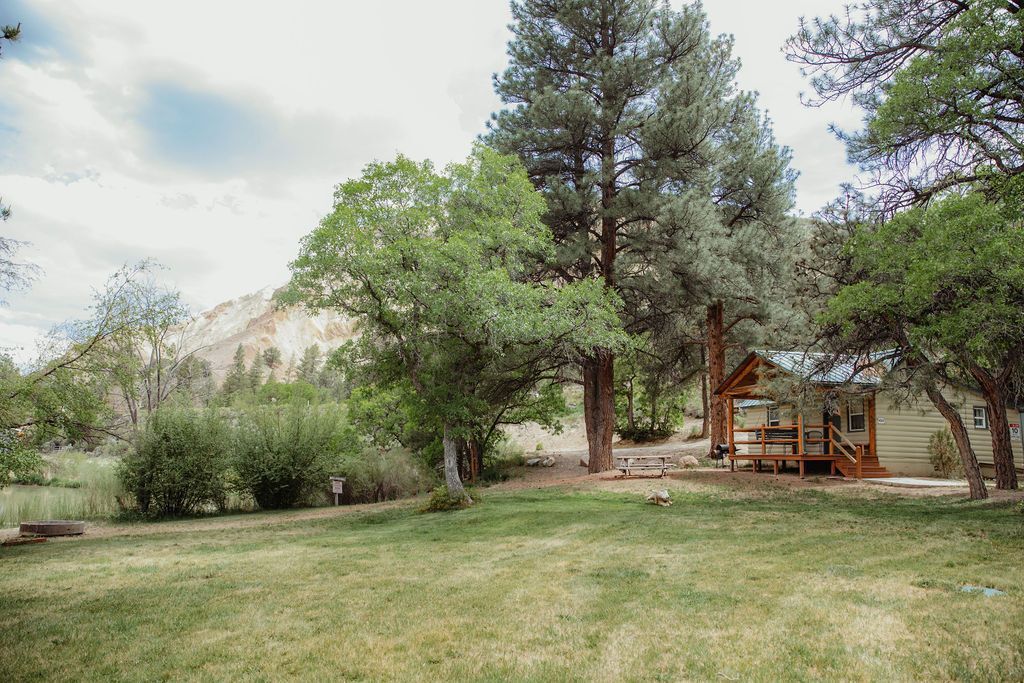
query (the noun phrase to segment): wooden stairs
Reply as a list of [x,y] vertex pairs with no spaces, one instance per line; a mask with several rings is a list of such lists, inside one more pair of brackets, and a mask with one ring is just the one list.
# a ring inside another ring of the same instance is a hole
[[[873,478],[885,478],[895,476],[882,466],[875,454],[865,452],[862,456],[862,478],[866,479]],[[846,478],[856,478],[856,464],[845,457],[840,457],[836,459],[836,467]]]

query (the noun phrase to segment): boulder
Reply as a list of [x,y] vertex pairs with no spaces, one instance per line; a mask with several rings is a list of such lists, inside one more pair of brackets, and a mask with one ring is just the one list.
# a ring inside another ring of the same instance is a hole
[[589,468],[589,463],[587,459],[581,457],[578,464],[581,467]]
[[556,459],[551,456],[547,456],[549,457],[544,458],[540,464],[541,466],[546,467],[554,467],[557,463]]
[[538,457],[527,459],[525,464],[529,467],[533,467],[540,466],[544,458]]
[[679,458],[679,465],[684,468],[694,468],[699,467],[700,464],[698,459],[691,455],[685,455]]
[[671,506],[672,504],[671,498],[669,492],[663,489],[664,490],[654,491],[647,495],[646,500],[660,506]]

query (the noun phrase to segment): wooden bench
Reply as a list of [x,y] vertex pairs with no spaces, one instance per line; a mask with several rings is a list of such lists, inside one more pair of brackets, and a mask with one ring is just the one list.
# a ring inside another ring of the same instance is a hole
[[675,468],[676,464],[672,460],[673,456],[665,455],[631,455],[629,456],[614,456],[615,466],[625,477],[632,476],[636,473],[657,472],[659,477],[664,477],[668,470]]

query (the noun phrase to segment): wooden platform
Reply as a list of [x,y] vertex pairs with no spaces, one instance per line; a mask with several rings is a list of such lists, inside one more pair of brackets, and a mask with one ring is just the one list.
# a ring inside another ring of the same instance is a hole
[[[788,462],[797,462],[799,477],[805,477],[805,462],[828,462],[830,466],[830,474],[834,476],[838,473],[845,477],[857,478],[856,464],[844,456],[832,454],[766,454],[756,453],[744,454],[740,453],[729,456],[731,469],[735,472],[735,462],[740,461],[747,461],[752,462],[754,472],[759,472],[763,469],[768,470],[764,463],[768,462],[774,474],[779,474],[781,468]],[[864,452],[862,456],[861,469],[861,478],[881,478],[895,476],[880,464],[876,456]]]

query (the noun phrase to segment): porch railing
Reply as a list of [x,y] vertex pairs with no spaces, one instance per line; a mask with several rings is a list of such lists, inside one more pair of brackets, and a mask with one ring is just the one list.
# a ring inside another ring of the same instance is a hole
[[[832,424],[804,424],[799,418],[797,424],[785,425],[762,425],[750,428],[734,428],[733,433],[746,433],[755,435],[753,440],[733,441],[733,446],[744,445],[761,446],[761,455],[768,456],[768,446],[779,445],[791,447],[796,444],[796,454],[805,455],[806,446],[813,444],[829,444],[831,453],[845,458],[855,465],[857,478],[861,479],[864,445],[855,444],[841,431]],[[821,438],[808,437],[806,433],[820,430]],[[769,432],[775,432],[778,436],[769,437]],[[732,454],[736,455],[733,448]]]

